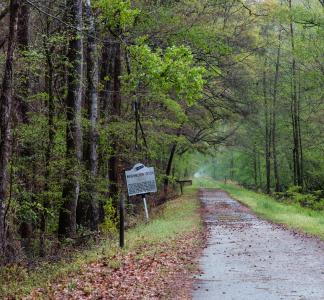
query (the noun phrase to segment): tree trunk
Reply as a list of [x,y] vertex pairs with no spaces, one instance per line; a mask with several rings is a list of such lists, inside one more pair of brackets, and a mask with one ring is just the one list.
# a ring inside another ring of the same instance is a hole
[[[114,49],[113,44],[109,41],[111,37],[107,36],[102,50],[100,62],[100,76],[99,74],[100,81],[100,85],[104,87],[99,91],[99,110],[100,110],[99,114],[108,127],[108,118],[110,114],[109,109],[109,104],[111,103],[113,86],[113,79],[112,81],[114,66],[114,55],[113,57]],[[99,152],[99,164],[98,162],[99,168],[98,172],[105,178],[109,181],[109,160],[106,155]],[[103,222],[105,217],[104,204],[101,200],[99,203],[99,222]],[[108,190],[107,195],[110,195]],[[108,189],[109,190],[110,185]]]
[[[112,104],[112,117],[111,119],[113,122],[118,120],[121,115],[121,83],[120,79],[121,73],[121,48],[120,43],[116,41],[114,47],[114,52],[113,57],[114,61],[113,66],[113,81]],[[118,144],[117,137],[114,135],[111,136],[112,144],[111,142],[112,153],[109,159],[108,165],[109,171],[108,170],[109,178],[109,184],[110,182],[109,193],[110,197],[116,200],[118,195],[120,182],[120,175],[118,153]]]
[[171,148],[170,155],[168,161],[167,167],[165,172],[164,187],[164,194],[163,196],[165,200],[167,198],[169,182],[169,176],[171,175],[172,165],[173,161],[177,146],[177,143],[174,143]]
[[[29,27],[30,9],[28,4],[22,3],[20,7],[18,15],[17,34],[17,47],[20,52],[21,57],[26,57],[24,52],[29,50]],[[19,80],[19,88],[18,93],[19,91],[18,100],[18,109],[20,116],[21,121],[24,123],[28,123],[28,118],[27,111],[28,113],[27,99],[29,95],[30,83],[28,70],[24,69],[20,74],[21,80]]]
[[[292,117],[293,137],[293,144],[294,146],[293,150],[294,172],[294,184],[302,186],[301,176],[300,161],[300,148],[298,128],[298,109],[299,103],[298,105],[297,89],[296,70],[295,47],[294,32],[294,28],[292,20],[292,17],[290,17],[290,37],[291,41],[292,59],[292,72],[291,95],[291,113]],[[292,1],[290,0],[288,1],[290,12],[292,9]]]
[[234,156],[232,151],[231,155],[230,166],[230,180],[233,181],[234,181],[235,174],[234,167]]
[[0,131],[1,135],[0,146],[0,257],[5,254],[6,240],[6,227],[5,212],[8,184],[8,168],[10,157],[10,146],[12,134],[11,129],[13,94],[13,60],[15,45],[17,34],[17,18],[20,1],[16,0],[10,0],[10,14],[8,44],[2,87],[2,91],[0,97]]
[[82,0],[67,0],[68,21],[73,27],[70,31],[70,37],[68,51],[69,66],[68,67],[67,82],[66,113],[67,117],[66,138],[66,172],[62,195],[63,199],[63,203],[60,209],[58,234],[61,236],[68,237],[74,237],[76,233],[76,210],[79,196],[80,184],[80,164],[82,156],[82,141],[81,118],[82,80],[82,63],[83,63],[81,30],[82,26]]
[[281,44],[281,31],[279,31],[278,42],[277,56],[276,63],[274,84],[273,95],[272,116],[272,142],[273,164],[274,171],[275,185],[275,191],[278,192],[280,191],[280,183],[278,167],[277,155],[276,144],[276,133],[277,129],[276,126],[277,96],[278,92],[279,70],[280,66]]
[[300,110],[301,94],[301,84],[300,71],[299,74],[299,84],[298,103],[298,137],[299,141],[300,157],[300,182],[302,187],[304,187],[304,159],[302,141],[302,135],[300,121],[300,114],[301,108]]
[[[45,153],[45,184],[44,188],[45,194],[50,191],[49,183],[50,177],[50,162],[52,155],[52,150],[54,146],[55,133],[54,122],[55,111],[54,96],[53,88],[54,78],[54,68],[52,60],[52,49],[46,43],[48,42],[44,42],[46,61],[47,63],[46,68],[46,72],[45,79],[47,94],[48,94],[47,107],[48,112],[47,113],[47,134],[48,138]],[[46,221],[47,217],[46,210],[44,210],[41,215],[40,226],[41,235],[40,238],[40,255],[45,257],[45,241],[46,225]],[[43,205],[45,209],[50,207],[49,198],[47,194],[46,195],[44,201]],[[47,29],[47,34],[46,39],[50,38],[49,37],[49,33],[50,25],[48,20]]]
[[257,155],[256,144],[254,141],[253,148],[253,169],[254,181],[254,185],[256,191],[258,188],[258,182],[257,165]]
[[271,161],[270,163],[271,155],[270,149],[271,137],[270,128],[269,111],[269,107],[267,95],[266,82],[266,71],[267,61],[266,58],[264,63],[263,84],[263,95],[264,99],[265,119],[265,151],[266,171],[266,193],[270,195],[271,174]]
[[91,8],[91,0],[86,0],[86,14],[89,28],[88,32],[87,65],[87,69],[88,93],[87,98],[89,102],[89,108],[88,106],[90,124],[89,133],[89,148],[88,155],[90,179],[89,186],[89,194],[90,198],[87,218],[91,230],[97,230],[99,217],[98,212],[98,192],[96,186],[96,182],[98,170],[98,155],[97,151],[98,145],[98,134],[97,130],[98,110],[98,96],[97,89],[99,80],[98,73],[98,65],[97,46],[94,37],[96,33],[94,20]]
[[[28,98],[30,91],[30,82],[29,78],[30,76],[28,68],[24,68],[17,74],[20,78],[17,89],[16,95],[15,95],[17,111],[16,111],[18,122],[25,124],[29,124],[28,109]],[[30,9],[28,4],[22,3],[18,12],[17,35],[17,49],[22,60],[26,59],[26,52],[29,48],[29,27]],[[22,179],[25,192],[32,195],[35,184],[30,178],[29,170],[33,167],[34,162],[31,158],[33,153],[31,144],[27,141],[25,141],[22,148],[19,153],[25,163],[31,162],[24,168],[29,171],[22,171],[21,178]],[[30,219],[29,221],[23,221],[20,225],[19,233],[22,239],[21,243],[25,250],[29,251],[31,239],[33,231],[33,225]],[[27,63],[23,60],[23,66]]]

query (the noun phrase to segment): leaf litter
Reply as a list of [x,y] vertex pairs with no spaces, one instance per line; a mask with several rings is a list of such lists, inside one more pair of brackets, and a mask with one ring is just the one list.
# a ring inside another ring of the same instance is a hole
[[183,234],[167,242],[163,243],[143,245],[135,250],[127,253],[119,253],[109,258],[105,258],[92,263],[87,266],[77,274],[70,274],[69,276],[49,285],[46,289],[35,289],[26,300],[47,299],[58,299],[62,300],[71,299],[85,300],[116,299],[190,299],[193,279],[192,275],[198,271],[197,257],[198,257],[205,241],[205,235],[202,230],[194,230],[188,233]]

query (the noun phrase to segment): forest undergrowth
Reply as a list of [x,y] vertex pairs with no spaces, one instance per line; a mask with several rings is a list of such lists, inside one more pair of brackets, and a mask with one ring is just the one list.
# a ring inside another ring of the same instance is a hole
[[[89,250],[80,252],[69,262],[63,260],[58,263],[48,263],[31,271],[18,265],[12,265],[1,269],[0,294],[0,299],[19,299],[29,295],[28,299],[46,299],[50,297],[56,299],[63,299],[67,297],[86,298],[94,295],[95,289],[99,289],[92,281],[105,277],[105,281],[100,283],[100,289],[104,294],[117,296],[121,293],[136,293],[139,297],[151,293],[157,295],[162,292],[165,296],[170,291],[167,283],[171,280],[175,284],[175,277],[184,279],[177,292],[185,293],[189,290],[190,282],[187,275],[196,269],[195,258],[198,254],[204,240],[203,229],[199,209],[200,205],[195,195],[197,188],[190,188],[184,196],[168,202],[154,212],[153,217],[149,224],[142,224],[126,232],[126,246],[122,251],[118,246],[117,238],[104,241],[101,245]],[[116,285],[124,283],[119,276],[134,276],[135,272],[137,277],[131,280],[135,285],[131,288],[126,289]],[[140,288],[147,281],[149,272],[149,279],[157,284],[150,290]]]

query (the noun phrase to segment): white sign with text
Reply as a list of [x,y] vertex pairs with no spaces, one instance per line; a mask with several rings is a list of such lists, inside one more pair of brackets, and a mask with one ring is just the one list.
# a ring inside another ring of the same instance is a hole
[[152,167],[145,167],[142,163],[138,163],[130,170],[125,172],[128,191],[128,195],[130,196],[141,195],[157,192],[157,189],[154,168]]

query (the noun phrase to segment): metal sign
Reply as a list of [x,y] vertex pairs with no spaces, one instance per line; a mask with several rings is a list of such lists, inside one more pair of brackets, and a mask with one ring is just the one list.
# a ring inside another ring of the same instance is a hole
[[130,170],[125,172],[128,191],[129,196],[141,195],[145,195],[145,194],[157,192],[157,189],[154,168],[152,167],[145,167],[142,163],[138,163]]

